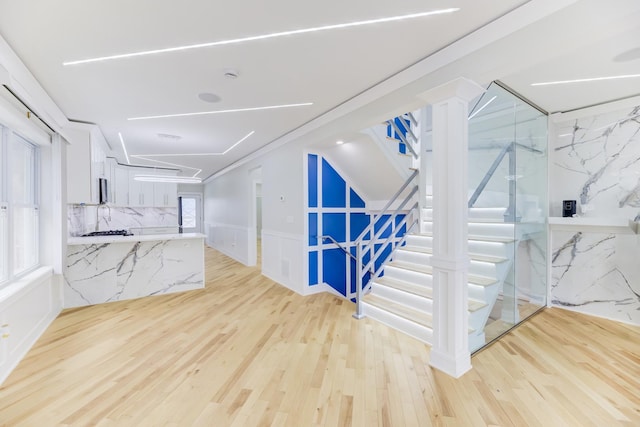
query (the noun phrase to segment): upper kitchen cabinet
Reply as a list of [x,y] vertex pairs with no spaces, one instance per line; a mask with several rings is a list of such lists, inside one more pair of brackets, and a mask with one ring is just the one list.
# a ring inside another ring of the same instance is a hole
[[65,129],[65,135],[69,144],[67,146],[67,202],[71,204],[100,204],[100,178],[109,179],[107,168],[107,161],[104,138],[97,127],[88,125],[81,125],[73,128]]

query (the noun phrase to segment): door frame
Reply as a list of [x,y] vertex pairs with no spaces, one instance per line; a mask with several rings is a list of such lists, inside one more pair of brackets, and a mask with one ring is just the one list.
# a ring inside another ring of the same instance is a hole
[[193,198],[197,199],[196,204],[196,224],[197,226],[194,232],[199,233],[203,233],[203,218],[204,220],[203,194],[198,192],[178,192],[178,224],[180,228],[180,232],[183,232],[181,221],[181,197],[189,198]]

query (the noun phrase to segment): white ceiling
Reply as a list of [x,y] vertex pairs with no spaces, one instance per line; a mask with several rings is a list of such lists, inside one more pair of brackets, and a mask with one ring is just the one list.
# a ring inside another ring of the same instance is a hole
[[[28,0],[22,1],[0,0],[0,33],[69,119],[98,124],[120,162],[125,161],[118,137],[120,131],[131,155],[162,155],[154,159],[201,169],[203,179],[235,162],[514,9],[528,2],[523,0],[407,0],[400,2],[365,0],[305,2],[291,0],[225,2],[198,0],[184,2],[149,0],[96,2]],[[640,2],[636,0],[583,0],[509,37],[479,50],[425,78],[422,87],[462,74],[484,84],[497,78],[549,111],[562,111],[640,93],[640,79],[600,83],[591,90],[580,87],[531,87],[532,82],[603,75],[640,73],[640,59],[616,63],[611,58],[625,50],[640,47]],[[223,40],[428,11],[459,6],[458,12],[403,21],[340,29],[177,52],[63,67],[62,62],[94,57]],[[126,120],[132,117],[233,109],[308,102],[314,105],[284,109],[134,121]],[[256,133],[224,155],[173,156],[169,154],[222,153],[251,131]],[[202,91],[219,95],[221,102],[207,104],[197,97]],[[236,69],[240,76],[235,80],[223,76],[226,68]],[[180,139],[160,138],[158,134],[177,135]],[[389,103],[389,111],[403,107]]]

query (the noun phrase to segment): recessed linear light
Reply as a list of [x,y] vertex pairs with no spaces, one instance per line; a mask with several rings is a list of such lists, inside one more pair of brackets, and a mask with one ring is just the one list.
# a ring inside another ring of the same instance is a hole
[[76,65],[97,62],[157,54],[205,48],[268,39],[301,34],[370,25],[413,19],[435,15],[457,12],[461,8],[449,8],[411,14],[359,21],[308,28],[296,30],[278,32],[266,34],[219,41],[151,50],[120,54],[77,60],[63,62],[64,66]]
[[492,98],[469,116],[468,119],[469,120],[476,116],[479,113],[485,108],[492,102],[497,98],[497,96],[493,96]]
[[221,110],[207,111],[203,112],[183,113],[151,116],[147,116],[128,118],[127,121],[144,120],[167,118],[182,117],[195,116],[208,115],[229,113],[242,112],[288,108],[294,107],[309,106],[314,104],[309,102],[309,103],[286,104],[258,107],[252,107],[236,109]]
[[342,140],[338,140],[334,143],[336,143],[336,145],[343,145],[344,143],[344,141]]
[[169,162],[146,158],[150,156],[148,155],[131,155],[131,157],[151,162],[154,162],[166,165],[182,168],[194,170],[197,172],[191,177],[195,177],[198,175],[202,172],[202,169],[200,169],[183,165],[173,163]]
[[179,183],[200,183],[202,182],[201,178],[180,176],[158,175],[154,175],[136,174],[133,179],[137,181],[152,182],[156,182]]
[[559,81],[532,83],[531,86],[542,86],[553,85],[566,84],[599,81],[614,80],[621,79],[636,78],[640,77],[640,74],[629,74],[631,75],[626,75],[610,76],[590,78],[579,79]]
[[127,163],[130,164],[130,161],[128,153],[121,133],[119,132],[118,131],[118,135],[124,152]]
[[[226,154],[238,145],[247,139],[255,133],[255,131],[252,131],[228,148],[224,152],[212,153],[186,153],[164,154],[152,154],[144,155],[144,157],[164,157],[193,156],[217,156]],[[141,157],[143,156],[137,155],[131,157]]]

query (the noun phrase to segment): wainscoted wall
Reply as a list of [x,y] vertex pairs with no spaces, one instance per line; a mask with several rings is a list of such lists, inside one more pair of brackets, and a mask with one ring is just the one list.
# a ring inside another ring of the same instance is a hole
[[[266,276],[299,294],[304,295],[315,293],[316,289],[311,289],[305,285],[304,274],[304,257],[305,251],[303,237],[296,234],[291,234],[267,230],[263,230],[261,236],[262,248],[262,273]],[[323,286],[319,291],[327,290]]]
[[0,384],[4,381],[41,335],[60,312],[62,308],[62,275],[53,275],[51,267],[43,267],[0,290]]
[[[573,226],[569,229],[564,225],[551,226],[552,264],[550,299],[553,305],[629,323],[640,325],[640,237],[624,226],[626,221],[640,218],[640,103],[622,108],[611,105],[608,109],[590,110],[556,122],[555,141],[551,155],[550,178],[550,194],[551,216],[561,216],[562,200],[578,200],[577,214],[591,220],[592,226]],[[614,230],[603,225],[614,219],[620,220],[621,226]]]
[[178,213],[177,208],[167,208],[145,207],[134,208],[120,207],[114,207],[107,205],[68,205],[68,228],[70,237],[77,236],[94,231],[125,229],[136,227],[147,227],[178,226]]
[[251,237],[250,228],[240,226],[225,224],[215,224],[205,223],[207,245],[218,250],[228,256],[246,265],[249,265],[249,245],[256,245],[255,240],[251,241]]

